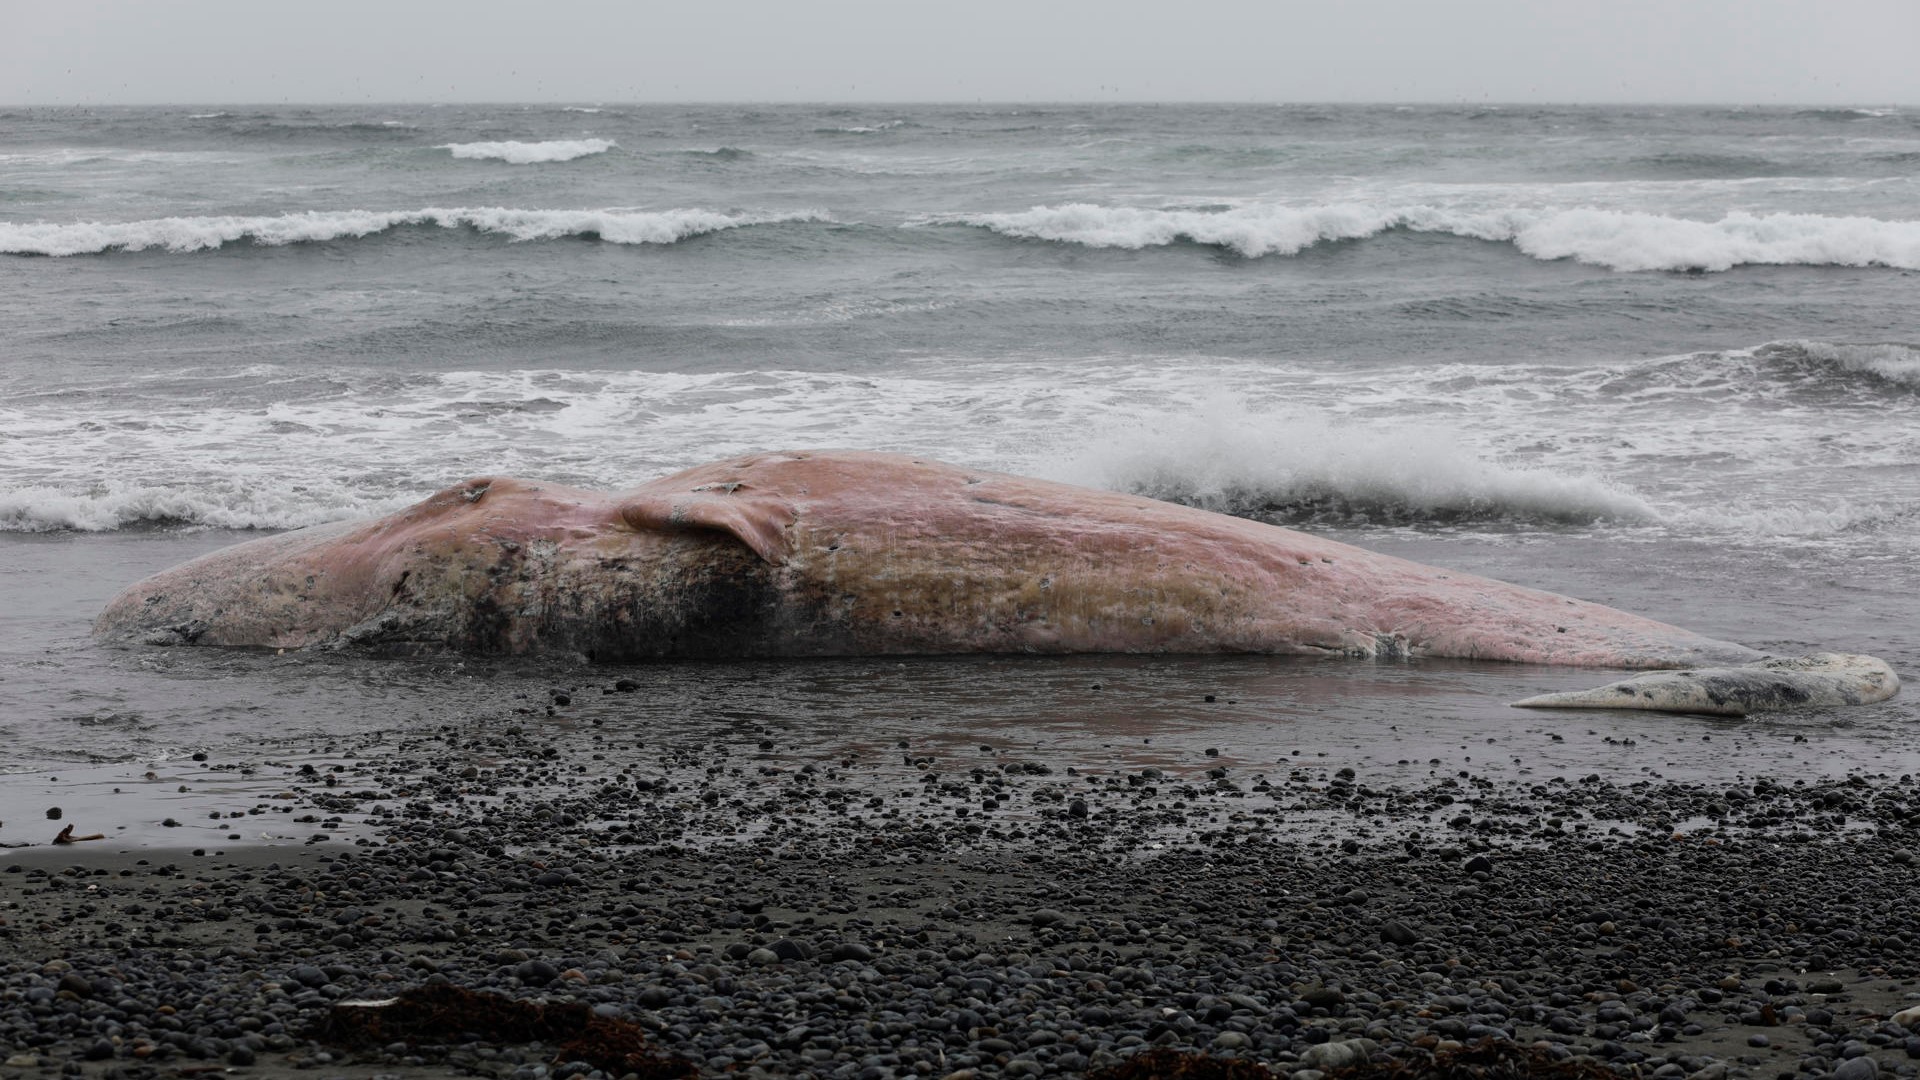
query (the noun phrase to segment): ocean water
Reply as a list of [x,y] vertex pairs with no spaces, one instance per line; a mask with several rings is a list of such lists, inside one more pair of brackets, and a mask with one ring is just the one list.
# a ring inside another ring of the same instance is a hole
[[[1866,651],[1920,669],[1920,109],[1201,106],[582,106],[0,109],[0,724],[5,770],[122,769],[440,721],[541,694],[554,672],[469,659],[424,664],[93,647],[86,626],[108,596],[147,573],[251,534],[389,511],[469,474],[508,473],[611,488],[745,449],[880,448],[1141,493],[1280,522],[1426,561],[1586,597],[1767,649]],[[1302,748],[1364,764],[1455,755],[1486,734],[1567,730],[1542,769],[1914,771],[1915,697],[1838,714],[1725,722],[1625,717],[1586,722],[1505,711],[1515,696],[1593,682],[1595,674],[1497,665],[1087,660],[655,668],[630,723],[692,739],[714,683],[805,715],[826,754],[837,739],[996,737],[1118,755],[1105,730],[1180,732],[1257,767]],[[1225,687],[1240,709],[1196,714],[1183,704]],[[1625,735],[1671,750],[1615,761]],[[1131,690],[1084,703],[1084,676]]]

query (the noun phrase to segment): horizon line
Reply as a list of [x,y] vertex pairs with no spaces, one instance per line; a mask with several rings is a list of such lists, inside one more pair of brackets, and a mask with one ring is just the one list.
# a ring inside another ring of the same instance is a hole
[[0,102],[2,109],[63,108],[156,108],[249,107],[283,108],[503,106],[532,107],[573,106],[642,108],[651,107],[963,107],[980,105],[1046,107],[1125,106],[1197,106],[1377,108],[1381,107],[1555,108],[1644,107],[1673,108],[1916,108],[1920,102],[1880,101],[1791,101],[1631,99],[1553,100],[1376,99],[1372,100],[1282,99],[1131,99],[1012,98],[855,100],[851,99],[608,99],[570,98],[563,99],[333,100],[213,100],[36,102],[26,101]]

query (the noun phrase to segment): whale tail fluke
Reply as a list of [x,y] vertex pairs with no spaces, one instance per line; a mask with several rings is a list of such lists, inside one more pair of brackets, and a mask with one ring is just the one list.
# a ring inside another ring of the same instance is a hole
[[1754,712],[1796,710],[1875,703],[1892,697],[1899,689],[1899,678],[1884,661],[1870,656],[1819,652],[1798,658],[1770,659],[1739,666],[1653,672],[1593,689],[1540,695],[1511,704],[1524,708],[1620,709],[1742,717]]

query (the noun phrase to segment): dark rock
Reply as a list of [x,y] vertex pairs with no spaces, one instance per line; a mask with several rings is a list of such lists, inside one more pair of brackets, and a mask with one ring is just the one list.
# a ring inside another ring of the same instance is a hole
[[1862,1055],[1844,1060],[1833,1071],[1833,1080],[1875,1080],[1878,1074],[1877,1062],[1870,1056]]
[[318,967],[310,964],[303,964],[292,968],[288,973],[291,978],[303,985],[310,987],[318,987],[326,985],[331,981],[325,971]]
[[1380,932],[1381,940],[1402,947],[1413,945],[1418,939],[1416,933],[1405,924],[1396,920],[1389,920],[1381,925]]
[[560,977],[560,970],[554,965],[542,959],[530,959],[513,967],[513,975],[524,983],[535,986],[546,986]]
[[1339,1008],[1345,1004],[1346,996],[1341,990],[1322,986],[1309,989],[1301,994],[1301,1000],[1311,1007],[1327,1009],[1331,1011]]
[[782,961],[790,962],[812,958],[815,954],[814,948],[809,943],[789,938],[779,938],[765,947]]

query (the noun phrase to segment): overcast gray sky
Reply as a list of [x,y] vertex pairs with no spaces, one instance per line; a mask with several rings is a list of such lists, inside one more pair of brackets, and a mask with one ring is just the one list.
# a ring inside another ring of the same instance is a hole
[[1920,102],[1920,0],[1104,0],[951,0],[706,0],[679,2],[546,0],[0,0],[0,101],[14,104],[425,101],[817,101],[1204,100],[1231,101],[1624,101],[1871,104]]

